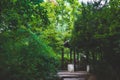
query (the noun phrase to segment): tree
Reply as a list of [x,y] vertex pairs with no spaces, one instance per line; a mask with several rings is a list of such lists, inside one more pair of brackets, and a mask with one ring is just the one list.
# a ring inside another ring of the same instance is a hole
[[44,39],[43,39],[40,37],[43,29],[47,28],[49,24],[48,15],[47,17],[47,12],[44,8],[44,7],[40,5],[43,3],[39,3],[40,0],[36,2],[30,0],[9,0],[11,1],[2,0],[0,3],[1,7],[0,14],[1,21],[0,19],[0,71],[1,69],[0,75],[0,79],[7,80],[22,80],[49,80],[53,78],[53,74],[55,74],[56,70],[57,60],[58,60],[57,57],[52,49],[45,43]]
[[[74,20],[74,18],[76,15],[77,10],[80,5],[79,6],[78,1],[74,1],[74,3],[71,2],[66,0],[65,1],[61,0],[56,0],[56,4],[58,5],[54,5],[53,3],[47,2],[42,5],[46,9],[49,21],[50,21],[50,26],[49,24],[48,28],[43,31],[43,37],[52,48],[53,46],[53,49],[57,52],[55,53],[60,53],[61,51],[61,49],[63,46],[64,41],[69,40],[71,36],[72,31],[75,18]],[[48,6],[50,7],[47,7]]]
[[[100,8],[98,6],[99,4],[94,3],[82,4],[82,7],[80,11],[82,12],[79,16],[78,14],[78,19],[76,20],[73,32],[72,42],[71,40],[73,46],[78,48],[80,52],[84,51],[88,57],[87,56],[88,63],[92,65],[93,69],[93,71],[98,72],[99,76],[101,75],[102,80],[103,80],[103,77],[106,80],[106,79],[113,80],[117,80],[119,79],[118,75],[120,70],[117,68],[119,64],[119,63],[116,62],[119,61],[118,55],[119,56],[120,56],[118,52],[119,52],[119,42],[120,38],[117,36],[120,35],[119,31],[120,29],[119,22],[120,18],[118,17],[119,15],[119,5],[120,5],[119,1],[115,1],[113,0],[108,3],[110,4],[107,4],[104,6]],[[107,70],[106,71],[105,73],[104,70],[101,69],[103,68]],[[103,75],[99,73],[104,72]],[[116,67],[116,70],[113,68]],[[112,77],[109,77],[107,76],[111,76]],[[97,6],[98,8],[95,7]],[[113,71],[113,75],[112,73]],[[115,49],[116,48],[118,49]],[[108,72],[110,73],[107,73]]]

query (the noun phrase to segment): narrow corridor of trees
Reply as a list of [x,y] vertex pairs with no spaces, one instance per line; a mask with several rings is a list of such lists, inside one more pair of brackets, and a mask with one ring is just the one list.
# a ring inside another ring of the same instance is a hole
[[[119,64],[120,58],[120,0],[96,0],[98,1],[93,0],[93,2],[83,3],[76,0],[20,0],[1,0],[0,3],[0,80],[56,80],[55,75],[57,71],[61,69],[61,56],[63,48],[64,50],[64,59],[65,63],[69,63],[70,59],[69,55],[70,53],[70,49],[75,49],[75,50],[81,60],[81,55],[85,55],[87,58],[80,61],[81,65],[84,65],[84,61],[91,66],[90,73],[95,74],[98,79],[96,80],[120,80],[120,62]],[[64,43],[69,40],[69,48],[64,47]]]

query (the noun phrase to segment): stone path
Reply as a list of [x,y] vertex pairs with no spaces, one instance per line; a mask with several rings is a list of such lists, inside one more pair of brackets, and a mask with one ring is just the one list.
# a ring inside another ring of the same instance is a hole
[[66,78],[63,80],[86,80],[83,78]]
[[62,78],[62,80],[86,80],[84,79],[88,77],[87,76],[90,74],[85,71],[81,71],[73,72],[64,71],[60,71],[62,72],[58,72],[57,74],[59,78]]

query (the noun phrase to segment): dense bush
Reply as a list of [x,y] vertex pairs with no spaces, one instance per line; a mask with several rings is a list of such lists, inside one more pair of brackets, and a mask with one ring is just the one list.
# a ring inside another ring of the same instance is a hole
[[56,69],[55,64],[56,66],[58,62],[54,53],[45,43],[44,45],[44,41],[38,38],[35,34],[29,32],[22,32],[21,34],[21,30],[16,31],[18,32],[12,33],[14,32],[3,33],[0,36],[0,79],[3,80],[48,80],[52,79],[52,77],[56,71]]
[[94,66],[94,70],[91,70],[91,73],[95,75],[96,75],[97,79],[98,80],[119,80],[119,75],[115,69],[113,68],[115,67],[113,67],[109,64],[107,62],[103,61],[104,62],[99,62],[95,65]]

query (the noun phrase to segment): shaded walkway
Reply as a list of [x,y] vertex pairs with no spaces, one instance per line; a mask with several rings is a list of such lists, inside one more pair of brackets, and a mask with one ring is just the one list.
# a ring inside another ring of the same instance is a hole
[[62,72],[58,72],[57,74],[60,79],[61,80],[86,80],[88,78],[89,74],[89,73],[85,71],[80,71],[72,72],[64,71],[60,71]]

